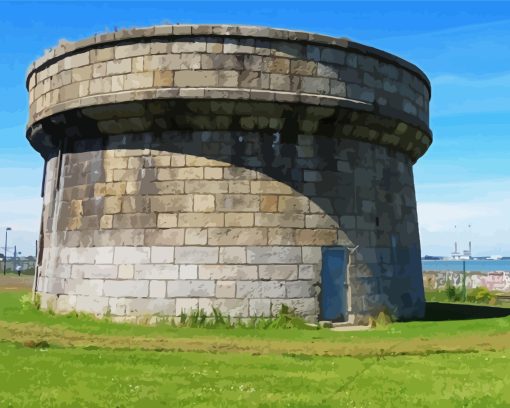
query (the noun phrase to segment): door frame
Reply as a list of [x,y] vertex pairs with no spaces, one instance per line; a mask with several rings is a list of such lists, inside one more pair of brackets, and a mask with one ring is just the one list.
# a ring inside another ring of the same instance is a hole
[[322,304],[322,297],[324,292],[322,289],[323,279],[324,257],[324,253],[329,250],[342,250],[344,253],[343,263],[342,267],[343,271],[343,277],[344,281],[341,289],[343,293],[342,300],[343,305],[342,310],[344,311],[343,316],[343,320],[333,320],[340,322],[346,322],[349,320],[350,310],[350,299],[349,276],[349,270],[350,250],[345,246],[339,246],[325,246],[321,247],[321,268],[320,272],[321,284],[321,290],[319,294],[319,320],[325,320],[324,318]]

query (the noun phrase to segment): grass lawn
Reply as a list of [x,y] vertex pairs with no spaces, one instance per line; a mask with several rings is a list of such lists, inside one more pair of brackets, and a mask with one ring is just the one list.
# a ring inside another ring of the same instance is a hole
[[186,406],[209,407],[323,407],[364,406],[389,407],[510,407],[510,317],[472,320],[398,323],[364,332],[334,332],[327,330],[267,329],[210,329],[176,328],[165,325],[148,327],[99,321],[87,316],[55,316],[20,306],[19,300],[25,290],[0,291],[0,407],[69,407],[84,406],[131,407]]

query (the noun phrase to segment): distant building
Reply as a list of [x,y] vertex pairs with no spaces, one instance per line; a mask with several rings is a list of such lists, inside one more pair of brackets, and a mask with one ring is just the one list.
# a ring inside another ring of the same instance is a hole
[[[10,271],[15,271],[17,266],[20,266],[22,272],[35,268],[35,257],[31,256],[26,257],[16,257],[16,259],[13,257],[7,257],[7,262],[6,269]],[[3,272],[4,263],[4,259],[2,256],[0,260],[1,269]]]

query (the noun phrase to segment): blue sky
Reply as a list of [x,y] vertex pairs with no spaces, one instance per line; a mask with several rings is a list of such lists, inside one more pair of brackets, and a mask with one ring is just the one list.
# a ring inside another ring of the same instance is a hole
[[336,36],[343,36],[396,54],[419,66],[432,81],[431,126],[434,133],[434,142],[428,153],[414,166],[422,247],[423,254],[448,254],[452,249],[455,238],[465,247],[468,238],[472,239],[475,254],[510,254],[510,3],[500,2],[324,2],[192,2],[81,2],[56,2],[0,2],[0,41],[2,45],[0,63],[0,186],[0,243],[3,248],[3,229],[7,224],[13,228],[10,238],[26,254],[32,254],[40,220],[41,201],[39,197],[42,172],[42,160],[26,141],[24,135],[28,104],[24,81],[27,66],[47,48],[54,46],[59,39],[76,40],[101,32],[119,28],[167,23],[221,23],[259,25],[311,31]]

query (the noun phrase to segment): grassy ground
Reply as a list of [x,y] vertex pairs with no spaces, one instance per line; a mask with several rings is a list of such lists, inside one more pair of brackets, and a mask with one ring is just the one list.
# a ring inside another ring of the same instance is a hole
[[510,317],[476,320],[398,323],[369,331],[340,333],[327,330],[281,330],[173,328],[167,325],[148,327],[109,323],[84,316],[54,316],[28,308],[21,308],[19,300],[26,290],[0,290],[0,407],[48,407],[105,406],[112,407],[151,406],[244,407],[323,407],[362,406],[392,407],[413,406],[458,407],[510,407]]

